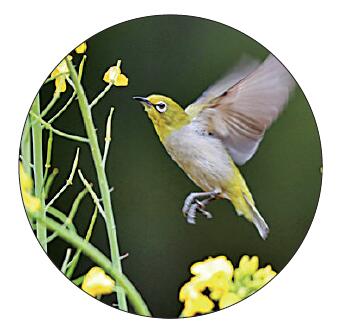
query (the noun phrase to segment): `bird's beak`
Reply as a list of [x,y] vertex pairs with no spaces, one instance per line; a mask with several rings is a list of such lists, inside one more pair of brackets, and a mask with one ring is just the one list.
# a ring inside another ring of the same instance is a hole
[[137,101],[138,101],[144,105],[146,105],[150,107],[153,106],[151,102],[146,98],[144,97],[136,96],[132,98]]

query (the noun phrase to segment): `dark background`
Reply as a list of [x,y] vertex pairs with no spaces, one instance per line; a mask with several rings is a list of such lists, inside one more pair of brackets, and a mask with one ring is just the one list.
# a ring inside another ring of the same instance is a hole
[[[89,39],[83,83],[90,101],[106,86],[102,79],[104,72],[122,58],[122,70],[129,78],[129,86],[124,88],[113,88],[93,110],[94,119],[102,149],[104,139],[106,119],[111,106],[115,106],[113,125],[113,138],[107,162],[107,172],[110,185],[114,187],[112,196],[121,254],[129,252],[129,257],[122,262],[124,271],[141,293],[155,317],[178,317],[182,307],[178,300],[179,287],[190,278],[189,269],[190,265],[209,256],[226,255],[236,265],[243,254],[258,255],[262,266],[270,263],[277,272],[281,271],[294,254],[303,240],[312,221],[319,197],[321,182],[320,168],[322,164],[319,136],[312,112],[300,88],[296,88],[286,110],[268,132],[256,155],[241,170],[252,192],[259,210],[270,226],[270,237],[265,241],[261,240],[254,226],[236,215],[229,201],[215,201],[208,208],[215,217],[211,222],[199,216],[196,226],[186,224],[181,212],[184,199],[190,192],[199,190],[170,158],[159,141],[149,120],[139,104],[132,100],[132,95],[146,96],[153,93],[167,94],[185,107],[212,83],[238,62],[243,54],[262,60],[270,53],[264,47],[240,32],[221,24],[198,18],[183,16],[153,16],[134,20],[117,25],[98,34]],[[89,180],[96,183],[96,177],[88,146],[54,136],[52,164],[61,170],[51,192],[51,197],[63,185],[69,173],[77,145],[81,147],[80,168]],[[75,100],[71,107],[54,123],[54,127],[73,134],[85,135],[82,120]],[[92,199],[87,195],[74,221],[81,235],[85,234],[93,209]],[[72,200],[83,187],[77,177],[74,184],[54,205],[68,214]],[[108,247],[104,223],[99,216],[91,242],[108,255]],[[49,256],[57,266],[61,266],[67,245],[58,239],[49,245],[48,252]],[[52,96],[53,83],[40,89],[42,106],[46,105]],[[82,256],[74,277],[84,274],[92,265],[91,261]],[[72,92],[70,86],[58,103],[56,110],[63,106]],[[79,62],[81,55],[73,54],[75,63]],[[113,303],[113,297],[107,297],[106,302]]]

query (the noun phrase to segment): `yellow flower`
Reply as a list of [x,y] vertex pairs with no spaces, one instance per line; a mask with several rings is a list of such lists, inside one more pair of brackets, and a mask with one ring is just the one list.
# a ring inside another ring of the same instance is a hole
[[98,267],[94,267],[89,270],[89,271],[85,276],[82,285],[82,290],[83,290],[94,297],[101,295],[110,294],[114,291],[115,283],[112,279],[112,278],[105,274],[104,270],[102,268]]
[[187,283],[181,288],[179,295],[179,300],[184,303],[184,308],[181,314],[184,317],[188,317],[193,316],[199,313],[203,314],[208,313],[214,308],[214,304],[208,297],[200,292],[205,288],[205,284],[201,281],[198,278],[194,277]]
[[[52,72],[50,77],[55,78],[55,93],[59,93],[67,91],[66,90],[66,78],[69,74],[69,73],[65,59],[64,58]],[[73,56],[69,55],[68,55],[67,59],[71,60]]]
[[230,306],[240,301],[241,301],[241,299],[237,294],[230,292],[226,292],[221,298],[219,301],[219,308],[222,309]]
[[273,268],[269,265],[264,268],[261,268],[256,271],[253,277],[253,280],[259,282],[259,288],[260,288],[266,284],[273,278],[278,274],[272,269]]
[[87,49],[87,45],[86,42],[83,42],[83,43],[79,45],[79,46],[75,48],[76,53],[81,54],[85,53],[86,49]]
[[128,84],[128,79],[125,75],[121,73],[120,64],[121,66],[121,60],[118,60],[117,65],[115,66],[110,67],[104,75],[103,79],[106,83],[110,83],[115,85],[116,86],[127,86]]
[[32,195],[33,182],[31,177],[24,171],[24,168],[21,162],[20,162],[19,166],[19,170],[20,184],[22,196],[25,207],[28,212],[32,213],[36,212],[40,209],[41,205],[40,200],[36,197]]
[[206,281],[212,278],[212,276],[220,272],[226,273],[228,279],[232,279],[234,269],[232,263],[224,256],[220,256],[215,258],[210,257],[202,262],[197,262],[191,266],[190,270],[192,274],[198,276],[201,280]]
[[[181,316],[192,316],[198,313],[209,313],[215,306],[213,301],[217,301],[220,309],[227,307],[236,303],[247,297],[262,287],[272,278],[276,275],[269,264],[264,268],[258,269],[260,259],[256,256],[250,257],[246,255],[240,258],[239,267],[234,270],[232,263],[225,256],[221,256],[214,258],[210,257],[202,262],[196,262],[191,266],[190,271],[194,275],[189,282],[185,283],[182,287],[179,294],[179,300],[184,303],[184,308]],[[207,288],[209,297],[203,293]]]
[[243,277],[252,275],[257,271],[259,264],[259,260],[257,256],[250,257],[246,255],[244,255],[240,260],[239,264],[239,268],[235,269],[234,276],[235,279],[238,280]]

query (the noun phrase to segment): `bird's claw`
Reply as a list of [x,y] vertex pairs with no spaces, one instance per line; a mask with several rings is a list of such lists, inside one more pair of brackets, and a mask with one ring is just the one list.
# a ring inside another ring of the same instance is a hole
[[207,219],[211,219],[212,218],[212,214],[209,212],[205,210],[206,204],[196,199],[190,206],[187,213],[187,222],[190,224],[195,224],[196,222],[196,216],[197,212],[199,212],[203,214]]

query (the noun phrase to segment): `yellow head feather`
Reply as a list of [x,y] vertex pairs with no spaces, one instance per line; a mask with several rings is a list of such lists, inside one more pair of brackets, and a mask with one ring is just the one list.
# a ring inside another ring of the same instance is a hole
[[144,108],[152,122],[157,133],[162,143],[171,133],[178,130],[184,126],[190,123],[191,119],[185,112],[183,108],[178,104],[170,98],[165,96],[159,95],[149,95],[145,100],[145,102],[143,102]]

